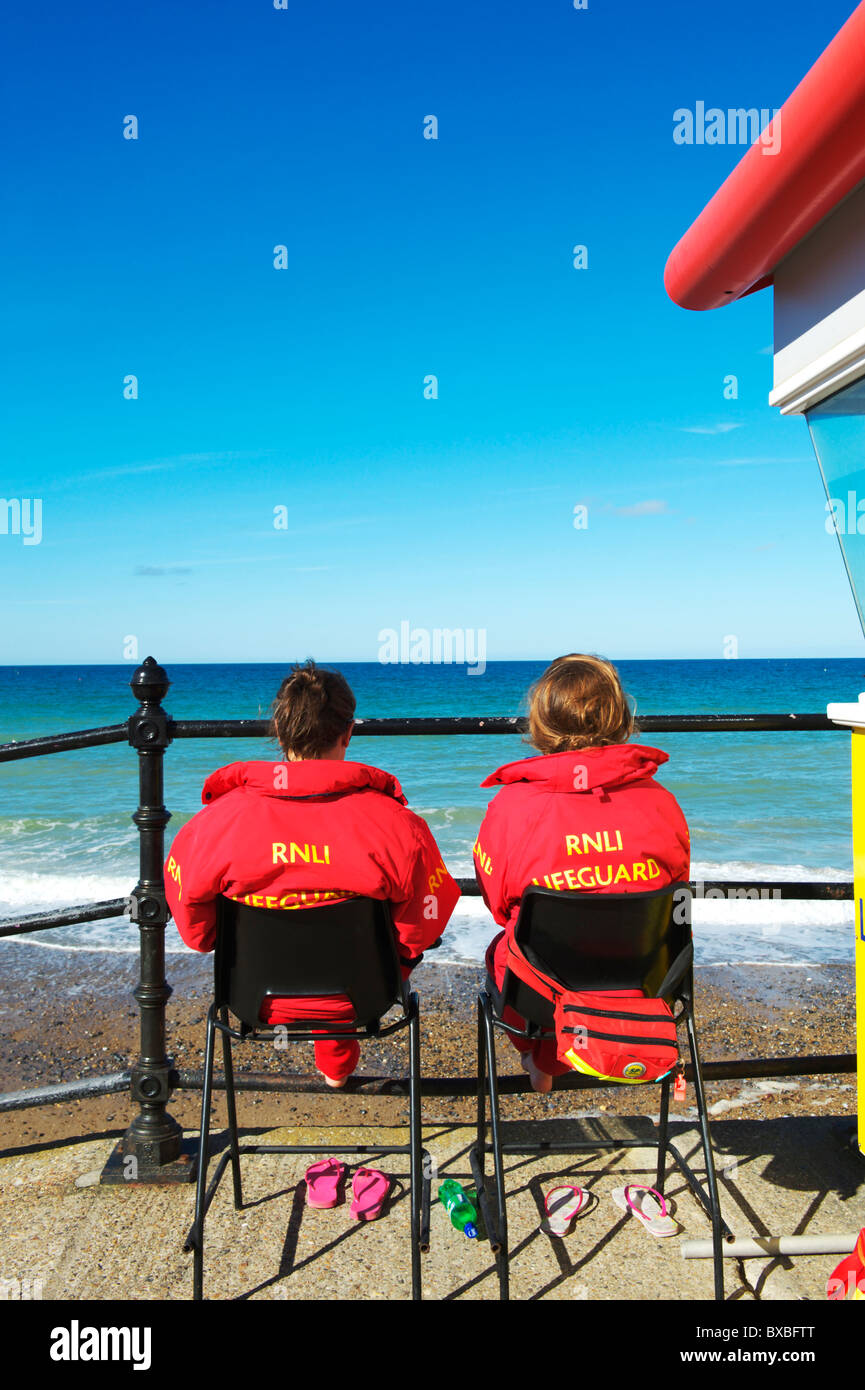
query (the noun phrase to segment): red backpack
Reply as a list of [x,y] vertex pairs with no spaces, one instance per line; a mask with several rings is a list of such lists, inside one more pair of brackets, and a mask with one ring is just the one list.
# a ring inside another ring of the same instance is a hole
[[661,1080],[673,1071],[679,1059],[675,1019],[665,999],[647,997],[640,990],[582,991],[565,990],[535,969],[524,956],[517,942],[511,937],[508,943],[508,968],[525,983],[555,1005],[555,1027],[558,1057],[563,1063],[588,1076],[630,1085]]
[[607,1080],[633,1084],[660,1080],[674,1069],[679,1058],[675,1021],[669,1005],[662,999],[645,997],[639,990],[621,991],[564,991],[555,997],[555,1025],[559,1060],[582,1073]]

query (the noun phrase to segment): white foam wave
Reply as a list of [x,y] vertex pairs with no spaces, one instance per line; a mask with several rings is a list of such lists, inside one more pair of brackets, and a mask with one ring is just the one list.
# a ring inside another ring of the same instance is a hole
[[[853,905],[849,902],[711,899],[696,897],[692,908],[697,963],[721,965],[746,963],[804,965],[850,960],[853,948]],[[0,919],[8,919],[67,906],[127,897],[136,880],[117,874],[12,872],[0,879]],[[90,950],[126,953],[138,951],[138,930],[125,916],[25,936],[0,939],[22,942],[46,949],[71,951]],[[488,943],[498,930],[481,899],[463,896],[448,926],[441,947],[428,958],[443,963],[481,963]],[[697,861],[691,871],[695,880],[846,880],[852,871],[835,868],[734,861],[716,863]],[[170,954],[187,952],[174,926],[169,923],[165,947]],[[451,872],[467,877],[472,871],[450,858]]]
[[[700,964],[756,963],[763,964],[806,964],[833,963],[852,960],[854,941],[853,904],[848,901],[836,902],[781,900],[738,900],[694,898],[692,916],[696,960]],[[442,963],[481,963],[487,946],[498,929],[481,899],[462,897],[449,924],[441,947],[430,957]],[[732,878],[741,876],[730,872],[718,873],[705,873],[706,878]],[[810,872],[799,877],[807,879],[817,876]],[[763,877],[753,872],[740,877]]]
[[819,881],[844,881],[852,879],[852,865],[844,869],[833,866],[815,866],[780,864],[761,861],[734,860],[717,862],[694,860],[691,867],[691,878],[695,880],[735,880]]
[[0,917],[8,917],[46,911],[66,906],[108,900],[129,895],[136,879],[115,874],[18,871],[4,871],[0,879]]

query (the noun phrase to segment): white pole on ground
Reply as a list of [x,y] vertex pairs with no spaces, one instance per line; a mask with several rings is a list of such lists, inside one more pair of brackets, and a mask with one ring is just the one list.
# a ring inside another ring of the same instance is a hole
[[[754,1258],[783,1255],[841,1255],[853,1253],[859,1233],[841,1234],[738,1238],[732,1241],[723,1243],[723,1256],[733,1258]],[[699,1258],[710,1258],[713,1254],[713,1242],[709,1239],[686,1241],[681,1245],[681,1254],[684,1259]]]

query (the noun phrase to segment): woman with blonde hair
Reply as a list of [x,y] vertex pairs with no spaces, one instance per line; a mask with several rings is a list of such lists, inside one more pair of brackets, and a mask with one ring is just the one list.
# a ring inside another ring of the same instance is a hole
[[[684,816],[673,795],[653,779],[656,771],[669,757],[658,749],[628,742],[635,730],[633,715],[614,665],[597,656],[573,653],[554,660],[530,691],[529,740],[540,755],[503,766],[481,785],[502,788],[490,803],[474,847],[475,871],[484,899],[501,931],[488,948],[486,963],[497,987],[501,988],[507,963],[507,944],[514,931],[523,890],[532,883],[554,889],[602,893],[644,892],[689,879],[690,839]],[[553,1076],[569,1070],[556,1057],[555,1043],[513,1038],[536,1091],[549,1092]],[[505,1021],[521,1028],[525,1023],[513,1010],[505,1009]]]

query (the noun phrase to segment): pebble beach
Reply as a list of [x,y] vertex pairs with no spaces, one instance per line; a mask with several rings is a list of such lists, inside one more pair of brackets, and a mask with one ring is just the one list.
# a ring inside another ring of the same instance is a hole
[[[55,950],[8,941],[3,945],[0,1011],[4,1024],[0,1053],[0,1090],[7,1092],[125,1071],[138,1055],[138,1009],[132,994],[139,973],[135,954]],[[855,1046],[855,1007],[852,966],[792,966],[698,967],[695,977],[696,1011],[703,1061],[851,1053]],[[428,957],[412,977],[421,1002],[423,1074],[428,1077],[466,1077],[476,1074],[476,994],[483,975],[477,967],[436,963]],[[709,1082],[707,1089],[711,1114],[752,1119],[825,1114],[853,1120],[856,1103],[854,1075],[839,1075]],[[359,1123],[400,1123],[406,1112],[403,1098],[360,1092],[277,1094],[246,1092],[239,1101],[240,1126],[253,1129],[281,1124],[334,1123],[347,1113]],[[133,1114],[127,1093],[48,1105],[6,1113],[0,1120],[0,1149],[6,1151],[98,1134],[122,1133]],[[211,987],[211,959],[190,954],[169,956],[168,1052],[180,1072],[202,1069],[204,1028]],[[506,1097],[503,1113],[515,1119],[605,1113],[647,1113],[647,1099],[641,1088],[623,1088]],[[297,1043],[286,1053],[262,1046],[237,1047],[235,1067],[257,1072],[310,1074],[314,1069],[311,1044]],[[357,1076],[404,1076],[406,1043],[398,1037],[364,1043]],[[445,1122],[469,1121],[474,1109],[470,1099],[425,1098],[424,1119]],[[170,1109],[186,1129],[198,1127],[200,1092],[176,1091]],[[503,1039],[497,1056],[500,1075],[521,1074],[515,1050]],[[687,1113],[694,1098],[690,1086],[681,1111]],[[216,1124],[224,1120],[222,1101],[216,1101]],[[39,954],[38,982],[34,988],[34,952]]]

